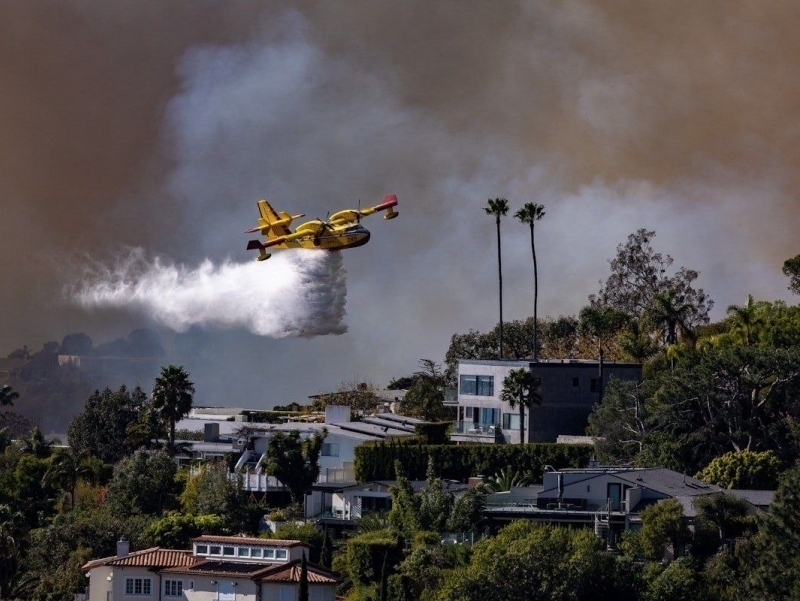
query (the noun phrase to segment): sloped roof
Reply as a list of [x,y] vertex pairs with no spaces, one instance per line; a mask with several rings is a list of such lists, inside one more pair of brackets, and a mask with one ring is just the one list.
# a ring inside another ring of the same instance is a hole
[[672,497],[685,496],[689,497],[722,491],[719,487],[701,481],[676,471],[665,468],[642,468],[613,473],[619,478],[637,486],[642,486]]
[[208,560],[201,560],[193,565],[173,567],[163,570],[166,573],[176,573],[190,575],[207,575],[227,577],[238,577],[255,578],[263,573],[272,569],[275,564],[249,563],[230,561]]
[[[284,582],[299,583],[302,569],[301,566],[301,560],[295,560],[289,564],[272,567],[271,569],[258,577],[261,582]],[[335,576],[333,572],[321,566],[309,562],[307,565],[307,574],[308,582],[314,584],[337,584],[342,581]]]
[[766,508],[770,506],[774,498],[776,491],[774,490],[755,490],[732,489],[724,491],[725,492],[746,500],[758,508]]
[[176,550],[154,547],[130,553],[122,557],[114,556],[90,561],[83,566],[83,571],[102,566],[127,567],[142,567],[158,569],[192,565],[202,560],[193,555],[191,551],[185,550]]

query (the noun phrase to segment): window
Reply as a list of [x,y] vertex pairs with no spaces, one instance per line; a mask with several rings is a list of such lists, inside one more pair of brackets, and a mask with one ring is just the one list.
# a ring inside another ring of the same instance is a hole
[[599,378],[592,378],[590,381],[590,391],[593,393],[598,393],[600,390],[600,382]]
[[276,549],[275,552],[275,558],[278,560],[286,560],[288,556],[288,553],[286,549]]
[[178,597],[182,596],[183,589],[183,585],[182,580],[164,579],[164,596],[171,597]]
[[473,412],[474,408],[472,407],[465,407],[465,411],[464,415],[466,420],[470,420],[470,422],[473,418]]
[[493,396],[494,392],[493,383],[493,376],[460,375],[459,391],[461,395]]
[[496,425],[500,423],[501,416],[501,412],[499,408],[480,408],[480,419],[478,423],[485,426]]
[[321,456],[338,457],[339,455],[339,443],[322,443]]
[[579,385],[579,378],[577,377],[573,377],[572,380],[572,386],[574,387],[578,387]]
[[507,430],[519,430],[519,414],[511,413],[504,413],[503,416],[502,429]]
[[223,548],[223,555],[226,556],[233,556],[235,553],[235,548],[226,546],[224,547]]
[[262,556],[262,549],[260,548],[252,548],[251,551],[251,557],[254,558],[261,558]]
[[134,577],[134,578],[125,578],[125,595],[151,595],[151,578]]
[[238,547],[237,549],[237,553],[238,557],[249,557],[251,549],[248,547]]
[[220,555],[222,554],[221,547],[219,546],[211,546],[209,550],[209,554],[212,555]]
[[196,548],[196,554],[200,555],[203,554],[208,554],[208,546],[206,545],[197,545]]
[[275,550],[273,549],[264,549],[263,557],[266,559],[274,559],[275,557]]

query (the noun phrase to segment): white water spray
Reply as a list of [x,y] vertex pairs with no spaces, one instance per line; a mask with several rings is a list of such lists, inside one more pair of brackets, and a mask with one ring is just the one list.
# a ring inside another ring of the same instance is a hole
[[345,312],[346,280],[340,253],[297,250],[276,253],[269,261],[262,263],[254,261],[242,264],[227,262],[217,265],[208,259],[194,269],[161,259],[147,260],[143,249],[135,249],[113,267],[98,264],[90,265],[77,286],[66,292],[83,307],[105,307],[128,308],[142,311],[169,328],[181,332],[193,326],[232,328],[243,327],[255,334],[274,338],[314,336],[343,333],[348,329],[342,322]]

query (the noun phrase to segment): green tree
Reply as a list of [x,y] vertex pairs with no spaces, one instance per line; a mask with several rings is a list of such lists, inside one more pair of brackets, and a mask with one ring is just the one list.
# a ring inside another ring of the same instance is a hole
[[635,318],[641,317],[646,310],[651,307],[656,296],[671,293],[671,304],[676,307],[690,305],[694,308],[690,313],[683,316],[687,326],[693,330],[698,326],[708,322],[708,314],[714,303],[701,289],[694,288],[693,284],[700,274],[696,271],[682,267],[673,274],[667,275],[673,261],[672,257],[656,252],[651,244],[656,232],[640,229],[629,235],[626,243],[618,245],[616,255],[610,262],[611,274],[597,294],[590,296],[590,304],[594,307],[610,306]]
[[511,369],[503,381],[503,388],[500,395],[501,400],[508,403],[513,408],[518,407],[519,411],[520,444],[525,444],[525,428],[524,421],[526,408],[530,409],[535,405],[541,405],[542,399],[539,393],[540,379],[534,376],[530,370],[525,368]]
[[69,495],[70,503],[70,509],[74,509],[75,505],[76,488],[81,477],[90,474],[90,468],[83,463],[87,455],[85,451],[81,453],[77,453],[71,449],[60,449],[54,453],[50,460],[50,465],[42,480],[44,486],[53,485],[64,491]]
[[697,520],[708,522],[716,528],[719,537],[718,542],[720,544],[733,537],[741,536],[747,528],[751,525],[748,517],[751,507],[746,500],[727,493],[711,494],[694,497],[692,501],[693,506],[697,513]]
[[682,302],[678,295],[678,290],[671,289],[666,291],[655,294],[652,299],[650,304],[644,313],[647,321],[653,324],[655,330],[659,333],[661,338],[668,347],[677,344],[680,339],[693,339],[693,333],[691,323],[691,319],[697,309],[691,302]]
[[395,474],[395,484],[390,487],[390,491],[392,500],[391,509],[388,516],[389,522],[393,529],[409,536],[414,532],[420,529],[421,522],[420,513],[420,498],[415,494],[411,485],[399,460],[395,460],[394,464]]
[[695,476],[699,479],[723,488],[732,489],[774,490],[777,486],[781,467],[780,462],[774,451],[770,450],[761,452],[743,450],[745,451],[731,451],[715,458]]
[[530,227],[531,247],[534,271],[534,287],[533,338],[532,342],[533,354],[532,356],[534,361],[538,361],[538,326],[537,322],[538,316],[538,272],[534,233],[535,222],[541,220],[545,214],[545,207],[537,203],[529,202],[516,212],[514,216],[523,223],[527,223]]
[[800,294],[800,255],[796,255],[796,256],[786,260],[783,265],[782,270],[785,276],[789,277],[790,281],[788,288],[791,291],[796,294]]
[[435,463],[433,457],[429,457],[426,479],[427,488],[419,493],[419,513],[420,529],[440,533],[445,531],[447,521],[453,509],[453,495],[445,492],[442,479],[436,474]]
[[0,406],[13,406],[15,400],[19,398],[19,394],[9,385],[3,385],[0,389]]
[[170,513],[151,522],[143,533],[146,547],[157,546],[172,549],[183,549],[190,548],[192,539],[201,535],[223,535],[230,534],[230,530],[226,528],[224,521],[221,516],[211,514],[201,515],[191,515],[183,513]]
[[267,474],[276,477],[289,491],[293,503],[301,503],[313,484],[318,478],[320,469],[318,463],[318,459],[328,430],[324,429],[306,438],[301,438],[300,431],[294,430],[287,433],[277,432],[271,436],[268,444],[264,466]]
[[800,597],[800,518],[797,508],[800,497],[800,468],[795,467],[784,473],[769,511],[760,516],[758,532],[753,539],[754,553],[754,565],[749,574],[747,583],[751,598],[761,601],[795,600]]
[[[729,451],[749,451],[773,449],[780,454],[794,454],[795,444],[792,432],[798,409],[795,401],[800,383],[800,349],[789,350],[752,347],[734,347],[691,354],[689,360],[678,363],[673,374],[668,377],[654,396],[658,414],[657,420],[676,437],[686,437],[686,441],[693,449],[697,464],[706,466],[713,458]],[[686,466],[691,471],[697,471],[695,466]]]
[[436,600],[481,601],[581,601],[631,598],[631,583],[620,578],[620,571],[613,557],[600,551],[599,542],[591,530],[554,527],[522,520],[512,523],[501,530],[496,536],[476,544],[468,565],[445,571],[442,585],[435,595]]
[[641,513],[642,527],[639,533],[644,554],[650,559],[659,560],[663,558],[668,546],[672,548],[675,558],[681,555],[690,535],[681,504],[679,500],[671,498],[645,508]]
[[761,323],[759,304],[755,302],[752,295],[748,295],[747,302],[741,306],[732,304],[728,306],[726,312],[733,323],[734,328],[741,332],[745,346],[749,346],[755,342],[754,331],[755,327]]
[[601,403],[595,405],[588,419],[588,433],[593,437],[599,459],[610,462],[633,462],[642,451],[650,435],[655,431],[657,425],[652,415],[652,400],[654,382],[650,379],[640,383],[632,381],[612,379]]
[[27,539],[27,527],[25,518],[22,513],[16,512],[8,505],[0,505],[0,599],[15,599],[19,593],[21,599],[26,597],[21,594],[30,588],[30,582],[25,578],[24,561],[24,552]]
[[237,530],[240,526],[241,517],[239,513],[241,502],[241,493],[236,481],[231,480],[228,476],[227,464],[223,461],[204,463],[194,474],[187,483],[181,496],[181,504],[185,512],[197,516],[213,514],[219,516],[224,520],[225,526],[232,530]]
[[137,451],[130,456],[122,460],[115,468],[114,476],[108,486],[107,502],[114,515],[122,518],[138,514],[145,514],[159,516],[166,510],[175,507],[177,487],[175,476],[177,468],[173,459],[163,453],[152,453]]
[[401,407],[403,414],[423,419],[427,421],[432,421],[444,418],[444,390],[446,383],[446,378],[439,365],[429,359],[420,359],[419,364],[421,369],[414,374],[410,385],[403,399]]
[[502,274],[501,235],[500,223],[501,225],[501,217],[506,215],[509,208],[507,199],[501,198],[487,199],[487,206],[483,207],[486,214],[494,216],[496,221],[497,243],[498,269],[499,295],[499,334],[498,355],[501,360],[504,356],[503,339],[503,297]]
[[147,397],[139,387],[130,392],[125,386],[121,386],[116,392],[107,388],[102,391],[95,391],[89,398],[81,411],[73,418],[68,427],[67,434],[70,447],[78,454],[85,452],[95,456],[108,463],[115,463],[130,453],[133,449],[126,443],[128,427],[137,420],[139,412]]
[[160,375],[156,378],[151,397],[153,406],[169,429],[168,451],[171,457],[175,455],[175,423],[190,412],[195,391],[194,385],[189,379],[189,374],[180,366],[171,365],[161,369]]

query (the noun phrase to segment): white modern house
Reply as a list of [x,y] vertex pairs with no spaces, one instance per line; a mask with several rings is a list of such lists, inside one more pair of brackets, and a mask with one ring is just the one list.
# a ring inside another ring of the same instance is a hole
[[542,404],[526,412],[525,434],[526,442],[555,442],[559,435],[581,435],[585,433],[588,416],[594,404],[600,400],[600,392],[611,378],[640,381],[642,376],[641,365],[632,363],[604,363],[601,380],[599,364],[595,361],[565,359],[533,361],[525,360],[459,360],[458,371],[457,421],[451,433],[451,440],[456,442],[511,443],[519,442],[519,409],[501,400],[504,380],[512,369],[529,369],[538,381]]
[[[297,601],[302,570],[301,566],[303,553],[308,554],[308,545],[299,541],[230,536],[202,536],[193,540],[193,550],[177,550],[154,548],[131,552],[126,541],[118,542],[116,556],[90,561],[82,567],[89,578],[89,600],[94,601],[168,601],[172,599],[188,601]],[[334,601],[336,587],[341,581],[332,571],[315,564],[307,563],[307,577],[310,601]]]
[[234,450],[242,453],[231,476],[241,479],[244,490],[251,492],[265,492],[281,487],[280,483],[265,473],[262,465],[272,436],[278,432],[299,431],[301,436],[312,436],[323,431],[327,432],[318,461],[320,474],[313,492],[306,498],[305,509],[306,517],[313,517],[331,509],[329,497],[325,490],[341,488],[356,483],[354,468],[355,448],[367,442],[375,442],[389,438],[401,438],[415,435],[415,427],[421,420],[388,413],[381,413],[351,421],[350,408],[343,406],[327,406],[325,413],[325,421],[320,423],[290,422],[279,424],[261,425],[246,437],[240,437],[233,441]]

